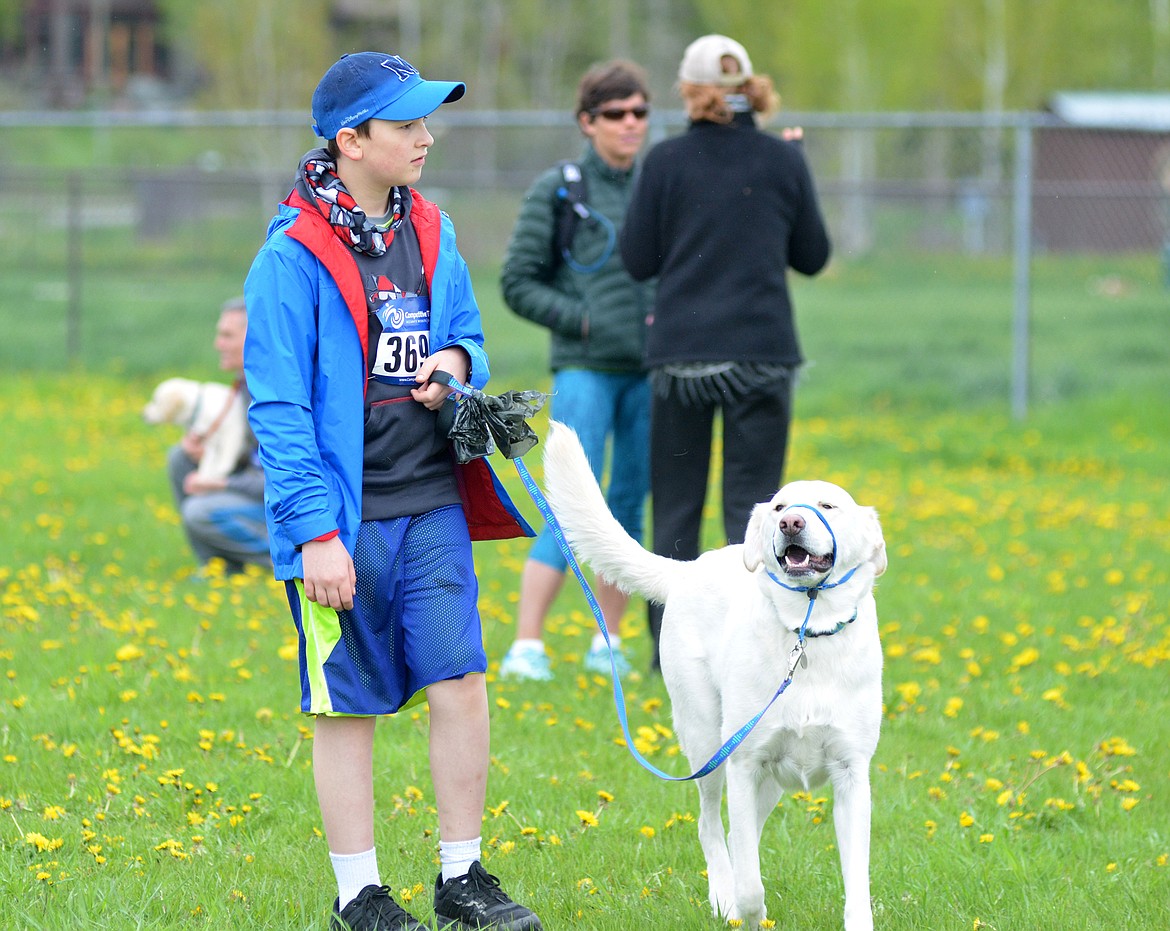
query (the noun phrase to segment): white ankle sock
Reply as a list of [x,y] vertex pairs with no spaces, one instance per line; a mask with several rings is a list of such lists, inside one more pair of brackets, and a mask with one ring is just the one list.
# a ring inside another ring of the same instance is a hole
[[[605,648],[606,639],[600,632],[593,635],[591,650],[600,650]],[[620,649],[621,637],[613,633],[609,633],[609,642],[615,652]]]
[[339,911],[351,902],[363,888],[369,885],[381,885],[377,864],[376,849],[371,849],[363,853],[348,855],[330,853],[330,857],[338,884],[338,907]]
[[440,841],[439,847],[442,877],[444,882],[467,874],[472,863],[480,859],[481,851],[481,836],[470,840],[449,842]]
[[519,652],[531,649],[543,653],[545,652],[545,647],[541,638],[518,638],[514,643],[511,649]]

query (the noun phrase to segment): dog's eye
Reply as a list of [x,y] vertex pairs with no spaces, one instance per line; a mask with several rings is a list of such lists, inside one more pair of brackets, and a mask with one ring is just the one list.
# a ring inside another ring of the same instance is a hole
[[821,502],[820,507],[824,510],[831,510],[835,507],[833,504],[826,502]]
[[786,505],[782,504],[777,504],[773,507],[775,512],[780,512],[786,509]]

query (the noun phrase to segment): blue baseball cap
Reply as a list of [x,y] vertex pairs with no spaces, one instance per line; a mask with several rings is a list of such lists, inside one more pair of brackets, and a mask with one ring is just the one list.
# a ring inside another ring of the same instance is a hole
[[402,121],[414,120],[429,115],[442,104],[460,99],[465,93],[465,84],[458,82],[425,81],[411,64],[399,56],[373,52],[362,52],[342,56],[323,76],[312,96],[313,131],[326,140],[335,138],[339,130],[359,124],[373,118]]

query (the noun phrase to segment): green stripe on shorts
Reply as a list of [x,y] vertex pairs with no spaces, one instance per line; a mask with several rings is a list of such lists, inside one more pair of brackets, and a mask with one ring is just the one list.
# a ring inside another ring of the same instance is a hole
[[335,609],[309,600],[305,594],[303,580],[296,578],[295,583],[299,597],[302,629],[304,637],[306,670],[310,693],[310,703],[309,714],[332,714],[332,705],[324,670],[324,665],[341,638],[340,620]]

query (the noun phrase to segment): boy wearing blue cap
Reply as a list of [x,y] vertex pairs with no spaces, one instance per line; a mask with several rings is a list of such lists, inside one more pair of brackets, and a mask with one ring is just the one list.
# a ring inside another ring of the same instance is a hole
[[531,534],[482,461],[456,466],[441,422],[451,389],[428,380],[437,369],[480,388],[489,376],[479,312],[449,218],[410,187],[420,176],[432,139],[425,117],[466,92],[462,83],[426,81],[400,56],[368,52],[344,56],[328,70],[312,97],[314,129],[327,145],[307,153],[247,277],[245,292],[250,314],[244,366],[252,398],[249,413],[266,476],[267,520],[276,578],[284,580],[299,638],[302,711],[315,716],[313,769],[322,819],[339,888],[331,927],[353,931],[424,928],[394,900],[378,874],[373,827],[373,738],[377,715],[394,714],[424,690],[430,709],[430,758],[439,826],[440,869],[433,902],[439,928],[542,929],[536,914],[509,898],[479,862],[488,762],[489,728],[484,655],[470,540]]

